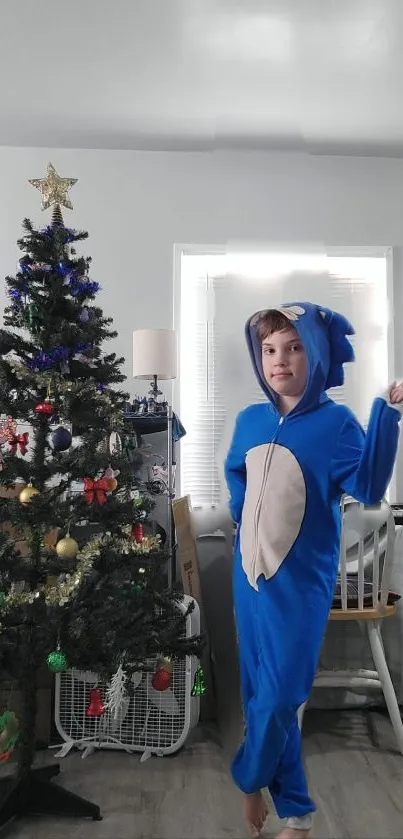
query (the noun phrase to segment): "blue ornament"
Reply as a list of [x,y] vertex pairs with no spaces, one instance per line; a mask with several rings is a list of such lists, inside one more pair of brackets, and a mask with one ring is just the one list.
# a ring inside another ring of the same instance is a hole
[[60,426],[51,434],[51,440],[54,451],[62,452],[67,450],[70,448],[72,441],[72,436],[69,430],[63,427],[64,426]]
[[91,347],[91,344],[80,343],[73,348],[63,347],[58,347],[48,353],[42,351],[38,354],[28,361],[28,365],[31,369],[35,369],[42,371],[51,368],[55,363],[60,362],[65,363],[69,357],[73,357],[78,353],[82,353]]
[[69,281],[70,293],[75,297],[82,296],[83,299],[95,295],[100,289],[99,283],[89,280],[88,277],[80,278],[74,271],[70,277]]
[[16,290],[15,288],[8,291],[8,294],[12,299],[17,300],[21,300],[21,293],[17,288]]

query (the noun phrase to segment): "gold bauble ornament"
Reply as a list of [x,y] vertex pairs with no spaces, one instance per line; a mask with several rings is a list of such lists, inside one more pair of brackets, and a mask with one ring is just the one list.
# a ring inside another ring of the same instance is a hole
[[113,492],[117,489],[118,483],[115,477],[108,479],[109,491]]
[[59,557],[65,559],[74,559],[77,555],[79,550],[79,546],[77,542],[72,538],[70,536],[66,536],[59,541],[56,546],[56,552]]
[[38,489],[35,488],[32,484],[28,484],[27,486],[22,489],[19,495],[19,500],[22,504],[26,504],[30,503],[32,498],[40,494]]
[[48,209],[51,205],[61,205],[69,209],[74,209],[68,194],[68,190],[77,182],[77,179],[69,178],[63,178],[58,175],[55,168],[52,163],[49,163],[47,169],[47,177],[42,179],[30,179],[29,183],[41,191],[42,201],[42,210]]
[[164,670],[169,673],[172,674],[173,670],[173,663],[170,657],[164,657],[160,665],[160,669]]

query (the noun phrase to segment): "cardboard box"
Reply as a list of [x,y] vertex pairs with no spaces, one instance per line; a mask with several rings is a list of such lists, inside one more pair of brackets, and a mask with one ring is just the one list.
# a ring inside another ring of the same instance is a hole
[[[174,502],[176,506],[174,517],[177,523],[178,549],[177,553],[184,589],[194,595],[202,605],[203,624],[208,630],[207,662],[203,661],[214,700],[214,730],[225,753],[231,759],[243,738],[244,724],[240,685],[239,662],[233,599],[233,525],[229,514],[225,508],[207,511],[192,511],[189,498],[181,498]],[[202,705],[202,722],[211,709]]]
[[172,504],[176,534],[177,548],[177,557],[179,561],[182,582],[184,593],[193,597],[198,603],[202,612],[202,595],[200,577],[197,554],[197,548],[196,541],[192,535],[191,522],[191,509],[190,496],[175,499]]
[[216,719],[216,708],[215,693],[212,663],[212,653],[206,624],[198,559],[196,538],[192,535],[191,518],[191,507],[190,496],[174,499],[172,503],[177,545],[176,554],[180,568],[182,584],[184,593],[193,597],[199,605],[201,622],[201,631],[204,635],[206,642],[203,652],[201,662],[207,689],[207,693],[201,698],[200,713],[201,720],[205,722]]

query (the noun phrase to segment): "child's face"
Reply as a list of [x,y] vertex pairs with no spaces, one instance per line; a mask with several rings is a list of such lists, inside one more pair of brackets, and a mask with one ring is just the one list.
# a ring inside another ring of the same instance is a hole
[[294,328],[290,326],[289,330],[273,333],[262,341],[262,363],[265,379],[274,392],[280,396],[296,399],[301,398],[305,390],[308,373],[308,366],[306,353],[300,337]]

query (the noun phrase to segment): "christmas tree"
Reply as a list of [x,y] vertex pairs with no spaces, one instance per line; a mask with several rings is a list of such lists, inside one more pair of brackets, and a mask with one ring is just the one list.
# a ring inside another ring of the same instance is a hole
[[22,711],[18,720],[10,714],[0,721],[4,758],[14,745],[17,751],[16,776],[0,803],[0,825],[19,812],[74,813],[99,817],[99,808],[49,782],[59,767],[33,770],[35,747],[36,685],[38,669],[46,663],[54,673],[72,667],[88,669],[108,677],[141,669],[154,657],[180,658],[200,651],[200,638],[185,639],[185,615],[177,607],[180,596],[167,588],[163,552],[157,537],[132,538],[152,507],[147,497],[140,491],[122,444],[124,405],[129,396],[123,390],[122,359],[102,351],[102,344],[116,336],[110,320],[95,301],[100,286],[89,277],[90,258],[78,255],[75,247],[89,235],[65,226],[60,206],[72,209],[69,190],[77,181],[60,177],[50,163],[46,178],[29,182],[41,191],[43,209],[53,208],[53,215],[44,229],[36,229],[28,219],[23,222],[24,234],[18,243],[22,253],[15,276],[5,278],[9,301],[4,314],[4,328],[0,330],[0,581],[0,670],[22,693]]

